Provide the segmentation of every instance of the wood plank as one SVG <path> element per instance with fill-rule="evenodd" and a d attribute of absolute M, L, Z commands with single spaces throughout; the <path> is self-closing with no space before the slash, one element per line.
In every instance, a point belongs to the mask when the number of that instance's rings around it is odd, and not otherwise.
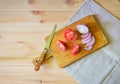
<path fill-rule="evenodd" d="M 49 23 L 53 22 L 51 23 L 56 22 L 57 23 L 61 22 L 66 23 L 66 22 L 69 18 L 70 17 L 72 16 L 73 12 L 74 11 L 32 11 L 28 12 L 0 12 L 0 16 L 1 20 L 0 18 L 0 24 L 3 23 L 12 23 L 23 22 L 21 23 L 26 22 L 31 22 L 36 23 L 34 22 L 39 23 Z"/>
<path fill-rule="evenodd" d="M 73 11 L 77 10 L 84 0 L 50 0 L 52 1 L 46 0 L 34 0 L 33 3 L 34 4 L 29 4 L 29 2 L 28 4 L 29 0 L 1 0 L 0 3 L 0 11 L 29 11 L 33 10 L 48 11 L 54 11 L 52 10 L 57 11 L 61 10 L 64 11 Z M 117 17 L 120 18 L 119 12 L 120 8 L 120 1 L 118 0 L 106 0 L 107 3 L 104 3 L 104 0 L 98 1 L 100 0 L 94 0 L 98 3 L 113 14 Z"/>
<path fill-rule="evenodd" d="M 57 23 L 52 22 L 48 23 L 40 23 L 42 24 L 35 22 L 18 22 L 14 23 L 0 23 L 0 31 L 39 31 L 47 29 L 45 30 L 51 30 L 56 23 L 57 25 L 57 29 L 60 28 L 62 28 L 63 27 L 65 23 L 61 22 L 55 22 Z"/>
<path fill-rule="evenodd" d="M 77 84 L 78 83 L 74 80 L 61 69 L 56 66 L 56 64 L 52 63 L 54 62 L 48 61 L 43 65 L 42 66 L 40 71 L 36 72 L 34 70 L 32 65 L 30 65 L 31 61 L 30 63 L 28 62 L 29 63 L 25 62 L 28 60 L 15 60 L 17 61 L 13 60 L 15 61 L 12 60 L 10 63 L 11 63 L 11 65 L 6 63 L 3 64 L 5 65 L 1 65 L 1 60 L 0 63 L 0 83 L 2 84 L 6 84 L 10 83 L 15 84 L 22 84 L 20 83 L 24 84 L 28 83 L 33 84 L 39 83 L 42 84 L 40 83 L 47 84 L 56 84 L 56 82 L 58 82 L 57 84 L 63 84 L 64 82 L 69 83 Z M 19 65 L 19 63 L 21 64 L 22 62 L 22 65 Z M 10 80 L 9 82 L 5 80 Z M 18 63 L 18 65 L 15 64 Z M 9 63 L 9 61 L 7 62 Z M 69 81 L 70 80 L 72 81 Z"/>
<path fill-rule="evenodd" d="M 46 11 L 51 10 L 57 10 L 55 11 L 62 10 L 67 11 L 71 10 L 70 11 L 72 10 L 75 11 L 78 6 L 79 8 L 79 5 L 85 0 L 1 0 L 0 3 L 0 7 L 1 5 L 0 10 L 1 11 L 26 11 L 35 10 L 39 10 L 44 11 L 42 10 Z"/>
<path fill-rule="evenodd" d="M 23 23 L 18 23 L 14 24 L 13 23 L 7 24 L 8 23 L 4 24 L 0 24 L 0 33 L 9 32 L 14 32 L 12 33 L 17 32 L 33 32 L 46 31 L 51 31 L 53 28 L 55 24 L 56 23 L 39 24 L 38 22 L 38 24 L 36 23 L 31 24 L 33 23 L 24 23 L 22 24 L 24 25 L 20 25 Z M 59 23 L 58 22 L 56 31 L 64 27 L 64 23 Z M 29 24 L 29 25 L 28 26 L 28 24 Z"/>
<path fill-rule="evenodd" d="M 78 83 L 69 76 L 62 70 L 58 68 L 53 68 L 51 69 L 49 65 L 49 67 L 45 66 L 47 67 L 43 67 L 40 69 L 42 70 L 36 73 L 33 69 L 33 66 L 1 66 L 0 69 L 1 70 L 0 73 L 0 83 L 3 84 L 29 84 L 27 83 L 32 84 L 37 84 L 35 83 L 42 84 L 57 84 L 55 83 L 60 84 L 68 83 L 72 84 L 70 83 L 75 84 L 76 84 Z M 62 74 L 59 74 L 60 73 Z M 6 81 L 7 80 L 9 81 Z"/>
<path fill-rule="evenodd" d="M 42 31 L 30 32 L 0 32 L 1 37 L 0 40 L 0 51 L 3 51 L 0 53 L 0 57 L 12 57 L 10 56 L 14 57 L 18 57 L 31 56 L 39 55 L 40 52 L 43 48 L 44 43 L 45 45 L 44 38 L 44 37 L 48 35 L 50 32 L 51 31 L 40 30 Z"/>

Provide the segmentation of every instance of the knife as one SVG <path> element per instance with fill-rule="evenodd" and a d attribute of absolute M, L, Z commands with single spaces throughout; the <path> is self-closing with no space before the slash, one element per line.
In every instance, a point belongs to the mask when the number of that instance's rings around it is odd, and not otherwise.
<path fill-rule="evenodd" d="M 50 46 L 54 36 L 57 25 L 58 24 L 56 24 L 53 30 L 52 31 L 52 32 L 49 38 L 48 39 L 48 40 L 40 56 L 37 57 L 33 59 L 33 62 L 32 60 L 34 67 L 35 71 L 38 71 L 40 68 L 41 63 L 42 64 L 45 59 L 46 55 L 48 54 L 50 50 Z"/>

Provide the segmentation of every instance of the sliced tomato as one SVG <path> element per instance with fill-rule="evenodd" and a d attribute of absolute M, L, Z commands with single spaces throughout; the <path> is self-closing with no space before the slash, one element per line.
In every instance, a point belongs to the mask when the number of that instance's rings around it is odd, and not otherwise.
<path fill-rule="evenodd" d="M 72 31 L 72 29 L 71 28 L 67 28 L 65 31 L 65 33 L 68 33 Z"/>
<path fill-rule="evenodd" d="M 72 29 L 69 28 L 65 30 L 64 35 L 65 39 L 68 41 L 73 41 L 77 39 L 77 33 L 72 30 Z"/>
<path fill-rule="evenodd" d="M 80 46 L 76 43 L 74 44 L 73 45 L 70 50 L 70 52 L 74 55 L 78 53 L 79 53 L 80 49 Z"/>
<path fill-rule="evenodd" d="M 58 40 L 58 47 L 61 51 L 65 51 L 66 50 L 66 46 L 64 42 L 60 40 Z"/>

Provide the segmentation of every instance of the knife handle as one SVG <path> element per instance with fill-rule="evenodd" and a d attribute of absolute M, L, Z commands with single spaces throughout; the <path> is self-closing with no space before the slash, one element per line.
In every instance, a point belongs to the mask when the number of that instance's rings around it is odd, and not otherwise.
<path fill-rule="evenodd" d="M 48 53 L 48 49 L 44 49 L 41 54 L 42 55 L 33 59 L 33 63 L 35 71 L 38 71 L 40 68 L 40 66 L 43 62 L 47 53 Z"/>

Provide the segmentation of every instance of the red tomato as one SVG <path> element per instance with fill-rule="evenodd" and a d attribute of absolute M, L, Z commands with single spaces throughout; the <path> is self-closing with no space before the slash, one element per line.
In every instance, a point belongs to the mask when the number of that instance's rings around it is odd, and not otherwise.
<path fill-rule="evenodd" d="M 67 28 L 65 31 L 65 33 L 68 33 L 72 31 L 71 28 Z"/>
<path fill-rule="evenodd" d="M 70 50 L 70 51 L 73 55 L 77 54 L 80 50 L 80 49 L 79 45 L 75 43 L 74 45 L 73 43 L 73 45 Z"/>
<path fill-rule="evenodd" d="M 68 41 L 73 41 L 77 39 L 77 33 L 72 30 L 69 28 L 65 30 L 64 35 L 65 39 Z"/>
<path fill-rule="evenodd" d="M 58 40 L 58 47 L 61 51 L 65 51 L 66 50 L 66 46 L 64 42 L 60 40 Z"/>

